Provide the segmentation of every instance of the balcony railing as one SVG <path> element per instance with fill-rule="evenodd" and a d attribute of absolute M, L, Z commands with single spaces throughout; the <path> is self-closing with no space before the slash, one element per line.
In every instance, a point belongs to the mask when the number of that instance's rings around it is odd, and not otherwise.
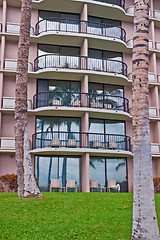
<path fill-rule="evenodd" d="M 123 97 L 119 96 L 105 95 L 106 94 L 89 93 L 69 92 L 42 92 L 34 95 L 33 100 L 33 109 L 41 107 L 52 106 L 59 106 L 78 107 L 82 107 L 95 108 L 113 110 L 118 110 L 126 112 L 130 113 L 129 112 L 129 100 Z"/>
<path fill-rule="evenodd" d="M 105 72 L 110 73 L 114 73 L 121 74 L 127 76 L 127 65 L 123 62 L 118 60 L 94 58 L 82 56 L 70 56 L 55 54 L 46 54 L 48 55 L 43 55 L 36 58 L 34 62 L 34 70 L 37 71 L 42 69 L 57 68 L 61 68 L 79 70 L 88 70 Z"/>
<path fill-rule="evenodd" d="M 13 23 L 7 22 L 6 28 L 6 32 L 8 33 L 19 34 L 20 30 L 20 24 L 16 23 Z M 34 30 L 32 26 L 30 29 L 30 35 L 34 35 Z"/>
<path fill-rule="evenodd" d="M 5 70 L 17 71 L 15 70 L 17 70 L 17 60 L 9 59 L 5 59 L 5 63 L 4 66 Z M 33 66 L 31 62 L 28 62 L 28 71 L 33 71 Z"/>
<path fill-rule="evenodd" d="M 88 21 L 83 21 L 70 19 L 58 18 L 50 18 L 39 21 L 36 25 L 35 30 L 37 35 L 41 34 L 39 33 L 54 31 L 68 32 L 79 33 L 91 34 L 101 36 L 109 37 L 119 39 L 125 42 L 126 42 L 126 33 L 124 29 L 122 27 L 108 24 Z"/>
<path fill-rule="evenodd" d="M 125 8 L 125 0 L 93 0 L 96 1 L 106 3 L 112 4 L 113 6 L 113 4 L 116 5 L 117 5 L 123 8 L 124 10 Z"/>
<path fill-rule="evenodd" d="M 35 133 L 32 137 L 32 147 L 33 149 L 44 148 L 59 148 L 63 147 L 68 148 L 84 148 L 99 149 L 103 149 L 120 150 L 131 151 L 131 146 L 130 137 L 123 135 L 110 134 L 94 133 L 72 132 L 62 132 L 58 131 L 58 132 L 53 131 L 55 132 L 48 131 L 50 132 L 43 132 Z"/>

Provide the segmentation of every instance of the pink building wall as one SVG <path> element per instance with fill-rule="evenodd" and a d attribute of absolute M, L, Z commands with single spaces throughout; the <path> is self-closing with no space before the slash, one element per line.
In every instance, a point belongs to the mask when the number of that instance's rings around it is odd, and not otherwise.
<path fill-rule="evenodd" d="M 18 42 L 16 38 L 10 40 L 3 35 L 0 41 L 0 60 L 7 59 L 17 60 L 17 52 Z M 4 74 L 0 72 L 0 89 L 1 87 L 0 98 L 2 103 L 2 97 L 15 97 L 15 73 Z M 0 112 L 0 137 L 14 137 L 14 116 L 13 112 L 11 113 Z M 9 173 L 16 172 L 14 153 L 2 154 L 0 152 L 0 175 L 4 174 L 6 170 Z M 20 23 L 20 8 L 11 6 L 7 6 L 7 16 L 5 21 L 5 5 L 4 3 L 4 11 L 0 5 L 0 22 L 4 22 Z M 84 184 L 89 180 L 89 154 L 85 153 L 82 158 L 83 179 L 82 184 L 83 191 L 89 191 L 89 185 Z M 150 87 L 149 101 L 150 107 L 156 107 L 159 115 L 160 93 L 160 88 L 155 86 Z M 157 74 L 160 74 L 160 55 L 150 51 L 150 64 L 149 71 L 154 72 L 157 80 Z M 151 143 L 159 143 L 160 127 L 160 120 L 155 120 L 150 122 L 151 136 Z M 160 29 L 153 20 L 151 21 L 149 31 L 150 38 L 154 43 L 160 40 Z M 128 186 L 130 193 L 133 189 L 133 164 L 132 157 L 127 157 L 128 177 Z M 36 77 L 30 75 L 28 82 L 28 99 L 33 101 L 33 97 L 36 92 Z M 37 40 L 31 38 L 29 57 L 29 61 L 33 64 L 35 59 L 37 56 L 37 41 L 41 42 L 41 39 Z M 129 21 L 122 21 L 122 27 L 126 30 L 127 36 L 127 41 L 133 38 L 133 25 L 130 17 Z M 32 140 L 32 136 L 35 131 L 35 124 L 36 114 L 29 113 L 29 139 Z M 90 47 L 90 36 L 86 38 L 82 38 L 81 45 L 81 55 L 86 56 L 88 55 L 88 47 Z M 132 61 L 131 52 L 125 50 L 123 54 L 123 60 L 128 66 L 128 73 L 132 73 Z M 130 102 L 129 106 L 132 107 L 132 92 L 131 85 L 126 80 L 124 88 L 124 95 Z M 88 79 L 93 78 L 87 73 L 81 76 L 81 92 L 88 92 Z M 154 177 L 160 177 L 160 158 L 153 158 L 153 171 Z M 83 7 L 76 11 L 80 13 L 80 20 L 88 20 L 89 5 L 84 4 Z M 89 113 L 83 113 L 81 118 L 83 123 L 81 127 L 82 131 L 88 131 Z M 31 26 L 34 28 L 38 20 L 38 10 L 33 8 L 32 13 Z M 126 135 L 133 137 L 132 136 L 132 126 L 131 119 L 126 119 Z M 154 8 L 152 11 L 156 9 L 160 11 L 160 4 L 159 0 L 150 0 L 153 4 Z M 126 0 L 126 9 L 134 4 L 134 0 Z M 3 68 L 3 61 L 1 61 L 1 68 Z M 64 38 L 64 45 L 65 43 L 65 36 Z M 5 50 L 3 54 L 3 49 Z"/>

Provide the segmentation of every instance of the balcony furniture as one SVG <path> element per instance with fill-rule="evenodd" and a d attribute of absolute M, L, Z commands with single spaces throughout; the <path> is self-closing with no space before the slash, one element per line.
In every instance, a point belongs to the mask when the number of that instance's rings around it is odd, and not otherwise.
<path fill-rule="evenodd" d="M 112 109 L 112 104 L 104 104 L 104 108 L 108 109 Z"/>
<path fill-rule="evenodd" d="M 62 104 L 61 100 L 53 100 L 52 103 L 53 106 L 62 106 Z"/>
<path fill-rule="evenodd" d="M 160 154 L 160 147 L 159 143 L 151 143 L 151 151 L 153 155 L 156 154 Z"/>
<path fill-rule="evenodd" d="M 74 101 L 73 104 L 74 107 L 80 107 L 81 105 L 81 101 Z"/>
<path fill-rule="evenodd" d="M 108 145 L 108 148 L 111 149 L 118 149 L 117 143 L 112 141 L 110 141 Z"/>
<path fill-rule="evenodd" d="M 108 185 L 108 187 L 109 193 L 111 189 L 116 189 L 117 192 L 120 192 L 120 185 L 118 184 L 116 184 L 116 180 L 109 180 L 107 181 Z"/>
<path fill-rule="evenodd" d="M 32 137 L 32 149 L 45 148 L 51 147 L 51 146 L 55 147 L 58 146 L 67 148 L 68 147 L 74 148 L 77 147 L 84 148 L 97 149 L 95 148 L 105 149 L 105 150 L 110 148 L 113 149 L 125 151 L 131 151 L 131 142 L 130 137 L 125 135 L 111 134 L 80 132 L 55 131 L 47 130 L 49 131 L 35 133 Z M 54 140 L 52 139 L 60 139 L 58 140 Z"/>
<path fill-rule="evenodd" d="M 50 142 L 50 147 L 60 147 L 60 139 L 52 139 L 51 144 Z"/>
<path fill-rule="evenodd" d="M 40 20 L 36 25 L 35 30 L 35 34 L 38 35 L 42 33 L 49 32 L 55 31 L 59 32 L 60 31 L 69 33 L 70 32 L 78 34 L 80 33 L 87 34 L 92 34 L 105 37 L 109 37 L 115 39 L 120 39 L 125 42 L 126 42 L 126 34 L 125 30 L 121 27 L 120 26 L 112 25 L 104 23 L 95 23 L 91 21 L 76 20 L 63 18 L 51 17 L 52 18 Z M 112 31 L 109 31 L 109 28 L 112 28 Z M 73 68 L 76 65 L 72 64 Z"/>
<path fill-rule="evenodd" d="M 103 147 L 101 143 L 101 141 L 97 140 L 93 140 L 93 148 L 102 148 Z"/>
<path fill-rule="evenodd" d="M 98 103 L 96 102 L 90 102 L 91 109 L 92 108 L 98 108 Z"/>
<path fill-rule="evenodd" d="M 67 146 L 68 147 L 73 147 L 71 148 L 77 147 L 77 144 L 76 139 L 68 139 Z"/>
<path fill-rule="evenodd" d="M 70 69 L 68 70 L 74 69 L 92 71 L 99 71 L 107 73 L 123 74 L 121 75 L 127 76 L 127 65 L 123 62 L 119 60 L 107 59 L 95 58 L 83 56 L 73 56 L 67 55 L 51 54 L 47 54 L 45 55 L 39 56 L 35 59 L 34 64 L 34 70 L 35 72 L 39 70 L 48 69 L 59 68 Z M 69 64 L 61 65 L 56 63 L 63 61 L 64 63 L 64 56 L 65 58 Z M 97 65 L 98 63 L 98 66 L 94 66 Z M 79 65 L 77 64 L 80 63 Z"/>
<path fill-rule="evenodd" d="M 93 192 L 95 188 L 96 192 L 99 192 L 99 188 L 101 193 L 102 192 L 107 192 L 107 187 L 102 187 L 102 185 L 100 186 L 98 185 L 98 181 L 95 179 L 90 179 L 89 181 L 90 191 Z"/>
<path fill-rule="evenodd" d="M 66 192 L 68 192 L 68 188 L 73 189 L 75 189 L 75 192 L 77 192 L 77 186 L 75 182 L 75 179 L 67 179 L 66 190 Z"/>
<path fill-rule="evenodd" d="M 59 179 L 51 179 L 50 182 L 50 192 L 52 192 L 52 189 L 56 189 L 60 192 L 62 192 L 63 188 L 64 190 L 65 191 L 66 191 L 66 187 L 62 187 L 60 183 L 59 185 Z"/>

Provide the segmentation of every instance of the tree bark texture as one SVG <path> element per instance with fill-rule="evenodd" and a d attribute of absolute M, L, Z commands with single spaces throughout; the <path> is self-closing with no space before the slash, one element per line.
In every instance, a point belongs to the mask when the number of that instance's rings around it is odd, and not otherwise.
<path fill-rule="evenodd" d="M 133 213 L 133 217 L 132 240 L 142 239 L 147 240 L 156 240 L 160 239 L 155 208 L 154 191 L 153 180 L 151 148 L 150 132 L 149 119 L 149 87 L 148 81 L 149 61 L 149 52 L 148 48 L 149 42 L 149 0 L 134 0 L 135 9 L 134 24 L 133 52 L 132 59 L 133 83 L 132 87 L 133 95 L 132 99 L 133 119 L 133 157 L 134 179 L 134 192 Z"/>
<path fill-rule="evenodd" d="M 20 31 L 18 49 L 17 74 L 16 72 L 16 92 L 15 115 L 15 142 L 17 171 L 18 185 L 18 197 L 40 197 L 42 196 L 37 185 L 34 177 L 32 164 L 29 145 L 28 132 L 28 126 L 27 103 L 27 93 L 28 71 L 28 58 L 29 54 L 30 34 L 31 14 L 32 0 L 22 0 L 21 16 Z"/>

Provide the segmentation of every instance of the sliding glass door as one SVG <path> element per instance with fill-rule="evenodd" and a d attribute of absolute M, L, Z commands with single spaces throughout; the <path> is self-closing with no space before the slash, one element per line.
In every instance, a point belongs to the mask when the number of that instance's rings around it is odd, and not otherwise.
<path fill-rule="evenodd" d="M 58 179 L 59 181 L 59 186 L 64 188 L 60 188 L 62 192 L 63 191 L 65 186 L 66 188 L 67 180 L 74 180 L 77 191 L 80 191 L 80 158 L 75 156 L 76 157 L 60 156 L 62 157 L 54 156 L 38 156 L 37 155 L 35 164 L 36 168 L 35 167 L 35 172 L 38 182 L 40 189 L 42 192 L 46 192 L 50 190 L 50 185 L 51 179 Z M 69 187 L 67 191 L 75 191 L 75 189 L 70 188 Z M 59 191 L 59 189 L 55 187 L 54 191 Z"/>
<path fill-rule="evenodd" d="M 113 181 L 114 181 L 116 185 L 119 184 L 120 186 L 120 192 L 127 192 L 128 190 L 127 178 L 127 174 L 126 159 L 124 158 L 118 158 L 90 157 L 90 180 L 96 180 L 97 182 L 98 187 L 102 186 L 102 188 L 107 187 L 108 185 L 108 181 L 112 180 Z M 115 189 L 111 189 L 111 191 L 115 191 Z M 98 191 L 98 189 L 95 189 L 95 191 Z"/>

